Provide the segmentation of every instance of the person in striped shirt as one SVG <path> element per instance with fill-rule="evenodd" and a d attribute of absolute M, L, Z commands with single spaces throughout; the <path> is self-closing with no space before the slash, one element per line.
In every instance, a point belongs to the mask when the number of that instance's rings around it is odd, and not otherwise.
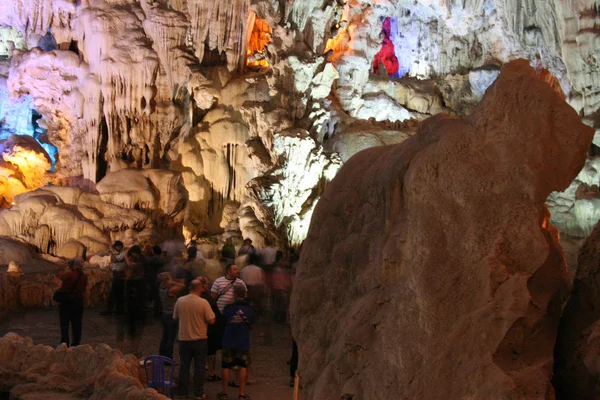
<path fill-rule="evenodd" d="M 222 313 L 225 307 L 230 304 L 234 303 L 235 298 L 234 293 L 234 286 L 240 285 L 246 288 L 245 284 L 239 277 L 239 269 L 237 265 L 233 264 L 229 264 L 226 268 L 226 275 L 216 279 L 213 284 L 211 289 L 211 293 L 217 304 L 218 309 Z"/>

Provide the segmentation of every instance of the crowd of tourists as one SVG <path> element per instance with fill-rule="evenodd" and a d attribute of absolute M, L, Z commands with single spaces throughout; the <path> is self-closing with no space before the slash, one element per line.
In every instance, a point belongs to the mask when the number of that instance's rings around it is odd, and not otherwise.
<path fill-rule="evenodd" d="M 267 242 L 265 247 L 257 250 L 247 237 L 237 252 L 232 240 L 228 238 L 221 249 L 219 257 L 209 251 L 205 256 L 195 241 L 189 242 L 183 257 L 171 257 L 159 246 L 133 246 L 127 249 L 120 240 L 114 243 L 109 253 L 112 284 L 106 308 L 101 315 L 116 315 L 116 337 L 120 347 L 124 350 L 126 337 L 129 343 L 129 351 L 141 358 L 140 342 L 148 314 L 161 319 L 162 335 L 158 348 L 159 355 L 173 359 L 175 341 L 179 342 L 179 398 L 187 398 L 192 362 L 194 366 L 194 399 L 204 399 L 204 381 L 222 381 L 223 387 L 217 398 L 227 399 L 228 387 L 239 387 L 238 400 L 249 399 L 245 391 L 251 375 L 250 331 L 257 318 L 271 319 L 279 324 L 288 321 L 289 298 L 293 284 L 295 265 L 299 256 L 290 248 L 287 256 Z M 82 260 L 72 260 L 69 271 L 59 275 L 63 282 L 59 292 L 68 295 L 68 300 L 60 301 L 61 342 L 77 346 L 81 341 L 83 301 L 88 279 L 81 270 Z M 294 343 L 294 355 L 291 360 L 290 375 L 294 376 L 297 363 L 297 348 Z M 221 353 L 221 378 L 216 371 L 217 352 Z M 236 369 L 236 378 L 231 377 L 231 369 Z M 72 341 L 69 342 L 69 325 L 71 325 Z"/>

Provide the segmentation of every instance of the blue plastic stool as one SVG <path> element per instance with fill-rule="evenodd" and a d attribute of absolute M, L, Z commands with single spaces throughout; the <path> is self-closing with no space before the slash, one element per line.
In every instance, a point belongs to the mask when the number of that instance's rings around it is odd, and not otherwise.
<path fill-rule="evenodd" d="M 157 389 L 162 387 L 166 396 L 172 398 L 174 393 L 171 389 L 177 386 L 174 382 L 174 374 L 175 364 L 173 360 L 167 357 L 161 356 L 149 356 L 144 361 L 144 367 L 148 387 Z M 169 379 L 165 381 L 165 365 L 167 364 L 171 365 L 171 370 Z M 148 367 L 150 363 L 152 366 L 152 375 L 150 378 Z"/>

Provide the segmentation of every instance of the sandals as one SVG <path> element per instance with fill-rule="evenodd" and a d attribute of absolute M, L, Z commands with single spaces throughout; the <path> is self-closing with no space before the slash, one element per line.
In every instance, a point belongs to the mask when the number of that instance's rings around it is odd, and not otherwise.
<path fill-rule="evenodd" d="M 221 381 L 223 379 L 215 374 L 213 375 L 208 375 L 206 379 L 206 381 L 211 382 Z"/>
<path fill-rule="evenodd" d="M 217 400 L 228 400 L 228 396 L 227 393 L 221 392 L 220 391 L 217 395 Z"/>
<path fill-rule="evenodd" d="M 238 400 L 250 400 L 250 396 L 245 394 L 246 395 L 240 395 L 238 396 Z"/>

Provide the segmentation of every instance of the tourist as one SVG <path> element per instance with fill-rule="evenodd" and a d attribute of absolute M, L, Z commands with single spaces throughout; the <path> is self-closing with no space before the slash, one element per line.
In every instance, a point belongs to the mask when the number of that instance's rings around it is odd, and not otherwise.
<path fill-rule="evenodd" d="M 163 266 L 164 261 L 161 255 L 162 253 L 161 247 L 156 245 L 151 248 L 151 255 L 146 258 L 146 277 L 147 281 L 146 283 L 148 291 L 148 299 L 152 302 L 153 310 L 154 317 L 161 317 L 161 303 L 159 294 L 157 277 L 159 272 Z"/>
<path fill-rule="evenodd" d="M 245 394 L 247 368 L 251 367 L 250 346 L 250 333 L 254 319 L 254 315 L 252 309 L 245 299 L 247 292 L 246 287 L 237 284 L 234 288 L 235 299 L 234 303 L 226 306 L 222 315 L 225 323 L 225 329 L 222 344 L 223 348 L 222 357 L 223 390 L 217 395 L 217 399 L 224 400 L 228 399 L 227 392 L 231 368 L 238 367 L 239 399 L 249 399 L 250 397 Z"/>
<path fill-rule="evenodd" d="M 278 261 L 273 269 L 271 279 L 271 296 L 273 316 L 273 321 L 283 323 L 287 322 L 288 300 L 292 290 L 291 272 L 286 261 L 282 259 L 282 253 L 278 251 Z"/>
<path fill-rule="evenodd" d="M 246 288 L 245 284 L 239 277 L 239 273 L 238 266 L 234 264 L 229 264 L 226 268 L 226 275 L 218 278 L 214 282 L 211 289 L 211 293 L 217 304 L 219 310 L 221 314 L 226 306 L 233 303 L 235 299 L 234 292 L 234 286 L 240 285 Z"/>
<path fill-rule="evenodd" d="M 235 247 L 233 243 L 232 237 L 227 237 L 221 251 L 221 257 L 227 264 L 232 263 L 234 262 L 236 255 Z"/>
<path fill-rule="evenodd" d="M 245 240 L 244 238 L 243 246 L 239 249 L 238 253 L 238 257 L 241 256 L 251 254 L 256 254 L 256 250 L 252 244 L 252 240 L 250 238 L 246 238 Z"/>
<path fill-rule="evenodd" d="M 202 292 L 201 297 L 208 301 L 215 316 L 216 322 L 208 326 L 207 337 L 208 335 L 207 349 L 208 347 L 207 353 L 208 375 L 206 380 L 210 382 L 222 379 L 215 374 L 216 364 L 216 355 L 217 351 L 221 350 L 221 344 L 223 332 L 221 320 L 221 314 L 214 299 L 210 294 L 209 289 L 209 279 L 203 276 L 196 279 L 202 283 Z"/>
<path fill-rule="evenodd" d="M 58 291 L 63 293 L 63 300 L 59 304 L 59 312 L 61 335 L 61 343 L 65 343 L 69 346 L 76 346 L 80 344 L 82 332 L 82 322 L 84 303 L 84 298 L 87 288 L 88 280 L 82 269 L 82 260 L 78 258 L 69 261 L 69 270 L 65 272 L 58 272 L 57 277 L 63 281 Z M 71 326 L 72 334 L 72 342 L 69 341 L 69 326 Z"/>
<path fill-rule="evenodd" d="M 272 246 L 270 239 L 265 241 L 266 246 L 258 251 L 260 265 L 265 266 L 270 266 L 275 264 L 278 250 Z"/>
<path fill-rule="evenodd" d="M 189 287 L 190 294 L 179 298 L 176 303 L 174 309 L 173 318 L 179 321 L 179 345 L 181 368 L 180 366 L 179 385 L 179 398 L 187 398 L 191 362 L 194 361 L 194 387 L 196 399 L 206 399 L 204 392 L 204 381 L 207 350 L 207 325 L 215 323 L 215 315 L 212 310 L 209 303 L 201 297 L 203 285 L 199 280 L 193 280 Z"/>
<path fill-rule="evenodd" d="M 240 278 L 243 280 L 247 287 L 248 291 L 247 299 L 251 306 L 255 311 L 257 315 L 262 315 L 263 306 L 262 306 L 266 291 L 266 279 L 265 274 L 262 268 L 256 265 L 256 262 L 258 257 L 254 255 L 249 255 L 248 258 L 249 265 L 241 269 L 240 274 Z"/>
<path fill-rule="evenodd" d="M 187 250 L 187 255 L 186 260 L 183 266 L 183 270 L 189 271 L 191 278 L 194 279 L 200 276 L 204 275 L 205 266 L 206 264 L 204 258 L 198 258 L 197 255 L 199 253 L 196 247 L 189 247 Z"/>
<path fill-rule="evenodd" d="M 157 285 L 162 307 L 162 313 L 161 320 L 163 329 L 162 336 L 159 348 L 159 355 L 173 359 L 174 342 L 176 341 L 178 324 L 173 318 L 173 313 L 175 304 L 178 297 L 185 289 L 184 285 L 173 280 L 169 272 L 164 272 L 159 275 L 160 285 Z"/>
<path fill-rule="evenodd" d="M 128 277 L 125 290 L 126 312 L 117 327 L 117 340 L 122 346 L 126 330 L 131 346 L 131 352 L 140 358 L 139 346 L 145 322 L 146 287 L 145 274 L 145 262 L 140 246 L 136 245 L 129 249 L 126 255 L 126 274 Z"/>
<path fill-rule="evenodd" d="M 125 272 L 126 265 L 124 246 L 122 242 L 117 240 L 113 245 L 110 252 L 112 276 L 112 285 L 107 304 L 107 309 L 100 315 L 111 315 L 115 306 L 116 306 L 116 313 L 120 315 L 124 313 Z"/>

